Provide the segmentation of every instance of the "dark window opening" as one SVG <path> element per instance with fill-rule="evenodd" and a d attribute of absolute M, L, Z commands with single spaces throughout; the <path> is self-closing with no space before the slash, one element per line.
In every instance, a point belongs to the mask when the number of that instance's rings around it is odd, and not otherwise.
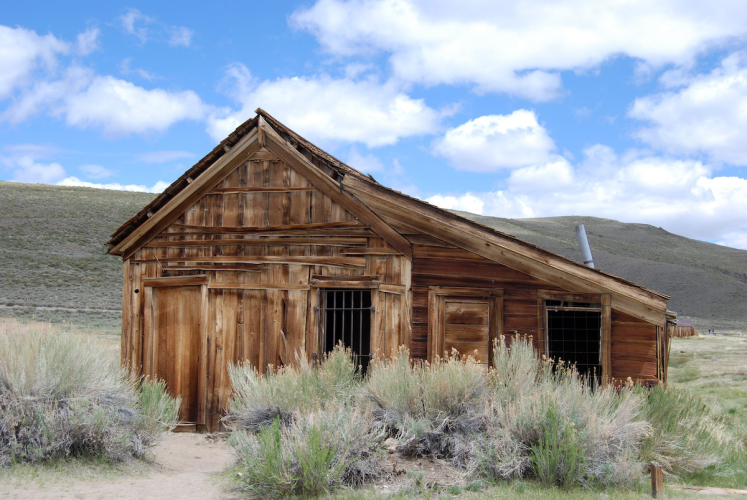
<path fill-rule="evenodd" d="M 575 364 L 580 375 L 594 377 L 599 381 L 601 376 L 601 313 L 597 305 L 572 303 L 555 304 L 547 301 L 547 318 L 548 348 L 549 356 L 556 362 L 562 359 L 566 365 Z"/>
<path fill-rule="evenodd" d="M 324 335 L 323 344 L 325 353 L 331 352 L 340 341 L 346 347 L 351 349 L 357 365 L 361 367 L 361 371 L 364 375 L 371 358 L 370 329 L 371 317 L 371 290 L 347 290 L 331 289 L 322 291 L 324 311 Z"/>

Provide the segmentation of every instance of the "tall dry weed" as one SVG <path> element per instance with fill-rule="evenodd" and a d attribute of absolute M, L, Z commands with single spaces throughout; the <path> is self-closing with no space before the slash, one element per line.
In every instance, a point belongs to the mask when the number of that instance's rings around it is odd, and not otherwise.
<path fill-rule="evenodd" d="M 115 358 L 90 337 L 66 332 L 47 324 L 2 320 L 0 324 L 0 466 L 16 462 L 37 462 L 67 456 L 95 456 L 116 460 L 142 456 L 161 431 L 174 424 L 179 402 L 166 394 L 164 385 L 145 383 L 138 388 L 138 380 L 119 368 Z M 143 405 L 147 400 L 156 400 L 158 405 Z"/>
<path fill-rule="evenodd" d="M 472 455 L 474 436 L 485 429 L 487 404 L 486 393 L 486 369 L 469 357 L 461 357 L 456 351 L 446 358 L 437 360 L 433 363 L 411 363 L 408 350 L 402 348 L 391 359 L 378 359 L 370 365 L 370 371 L 363 387 L 363 400 L 379 423 L 400 441 L 399 452 L 414 456 L 432 456 L 451 459 L 454 464 L 464 466 Z"/>
<path fill-rule="evenodd" d="M 663 466 L 665 473 L 676 476 L 685 475 L 716 465 L 723 465 L 725 456 L 745 454 L 745 443 L 741 437 L 731 430 L 727 424 L 728 420 L 719 406 L 685 390 L 670 386 L 654 388 L 648 391 L 636 389 L 646 401 L 644 417 L 651 425 L 652 429 L 643 441 L 641 455 L 644 461 L 657 461 Z"/>
<path fill-rule="evenodd" d="M 643 398 L 629 390 L 618 392 L 613 387 L 599 387 L 580 377 L 573 367 L 553 366 L 551 362 L 539 360 L 529 338 L 516 338 L 509 348 L 501 338 L 494 347 L 494 369 L 490 372 L 488 385 L 492 390 L 492 412 L 485 438 L 479 442 L 479 459 L 472 465 L 488 476 L 505 479 L 534 475 L 549 483 L 562 485 L 579 484 L 619 484 L 634 481 L 640 474 L 640 466 L 637 462 L 638 446 L 650 427 L 640 417 L 643 410 Z"/>
<path fill-rule="evenodd" d="M 229 410 L 222 422 L 231 429 L 240 429 L 256 432 L 278 419 L 285 424 L 290 424 L 294 414 L 311 412 L 335 401 L 349 402 L 354 398 L 360 381 L 350 350 L 338 345 L 332 352 L 325 356 L 319 365 L 315 366 L 308 362 L 305 356 L 298 355 L 296 364 L 269 371 L 263 375 L 258 372 L 256 368 L 247 363 L 229 366 L 229 372 L 235 395 L 229 405 Z"/>

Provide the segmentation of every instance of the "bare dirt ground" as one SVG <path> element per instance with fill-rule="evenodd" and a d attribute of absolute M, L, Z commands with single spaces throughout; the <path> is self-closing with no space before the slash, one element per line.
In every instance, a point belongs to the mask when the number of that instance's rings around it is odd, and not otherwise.
<path fill-rule="evenodd" d="M 0 482 L 0 499 L 156 499 L 180 500 L 197 498 L 202 499 L 230 498 L 229 493 L 222 491 L 218 482 L 212 479 L 211 475 L 222 470 L 235 460 L 235 455 L 224 439 L 212 439 L 206 435 L 183 433 L 168 433 L 160 444 L 154 448 L 155 462 L 134 473 L 115 474 L 108 478 L 89 477 L 81 479 L 74 474 L 67 479 L 64 474 L 54 474 L 53 478 L 44 473 L 34 480 L 24 477 L 3 478 Z"/>

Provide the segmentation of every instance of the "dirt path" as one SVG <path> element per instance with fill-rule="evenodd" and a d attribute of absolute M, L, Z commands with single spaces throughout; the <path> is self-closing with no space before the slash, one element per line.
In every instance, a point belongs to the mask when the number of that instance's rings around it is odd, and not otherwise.
<path fill-rule="evenodd" d="M 209 440 L 204 435 L 184 433 L 170 433 L 165 436 L 163 440 L 155 449 L 156 463 L 140 474 L 119 476 L 109 480 L 92 479 L 52 481 L 7 481 L 11 484 L 0 484 L 0 499 L 101 499 L 105 500 L 122 499 L 163 499 L 176 500 L 197 498 L 202 499 L 218 499 L 227 497 L 218 484 L 210 478 L 210 475 L 223 469 L 235 459 L 230 447 L 223 439 Z"/>

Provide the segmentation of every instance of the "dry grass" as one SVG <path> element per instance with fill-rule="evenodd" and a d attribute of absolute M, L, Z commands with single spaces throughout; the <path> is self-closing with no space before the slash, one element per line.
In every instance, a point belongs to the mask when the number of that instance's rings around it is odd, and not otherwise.
<path fill-rule="evenodd" d="M 346 454 L 360 442 L 380 444 L 383 432 L 397 440 L 397 452 L 401 455 L 445 460 L 469 476 L 493 480 L 531 481 L 527 484 L 569 488 L 579 484 L 591 488 L 612 486 L 636 487 L 644 476 L 644 461 L 659 460 L 670 474 L 689 481 L 695 478 L 729 478 L 724 485 L 737 487 L 743 436 L 718 406 L 677 388 L 657 389 L 599 387 L 579 377 L 573 369 L 538 360 L 530 343 L 526 339 L 495 346 L 494 368 L 487 370 L 470 359 L 454 356 L 432 363 L 412 363 L 405 349 L 390 359 L 373 361 L 365 380 L 356 379 L 348 353 L 339 350 L 322 365 L 314 368 L 300 361 L 300 368 L 287 368 L 263 377 L 246 367 L 234 369 L 239 395 L 233 409 L 244 412 L 227 420 L 253 432 L 238 432 L 233 442 L 242 455 L 246 475 L 255 484 L 270 473 L 261 465 L 272 462 L 267 454 L 275 453 L 278 457 L 272 469 L 282 471 L 283 480 L 273 479 L 275 487 L 255 491 L 257 495 L 328 492 L 347 483 L 341 476 Z M 309 487 L 289 479 L 304 477 L 302 456 L 316 456 L 322 465 Z M 356 477 L 371 479 L 381 473 L 372 447 L 355 453 L 371 472 Z M 413 479 L 413 492 L 431 495 L 430 487 Z M 347 428 L 339 415 L 357 423 Z M 325 433 L 335 427 L 338 433 Z"/>
<path fill-rule="evenodd" d="M 147 448 L 153 444 L 160 433 L 175 423 L 179 401 L 167 395 L 163 383 L 140 382 L 119 368 L 118 360 L 92 337 L 64 331 L 47 324 L 2 320 L 0 324 L 0 466 L 21 462 L 44 462 L 64 457 L 99 457 L 114 461 L 143 456 Z"/>

